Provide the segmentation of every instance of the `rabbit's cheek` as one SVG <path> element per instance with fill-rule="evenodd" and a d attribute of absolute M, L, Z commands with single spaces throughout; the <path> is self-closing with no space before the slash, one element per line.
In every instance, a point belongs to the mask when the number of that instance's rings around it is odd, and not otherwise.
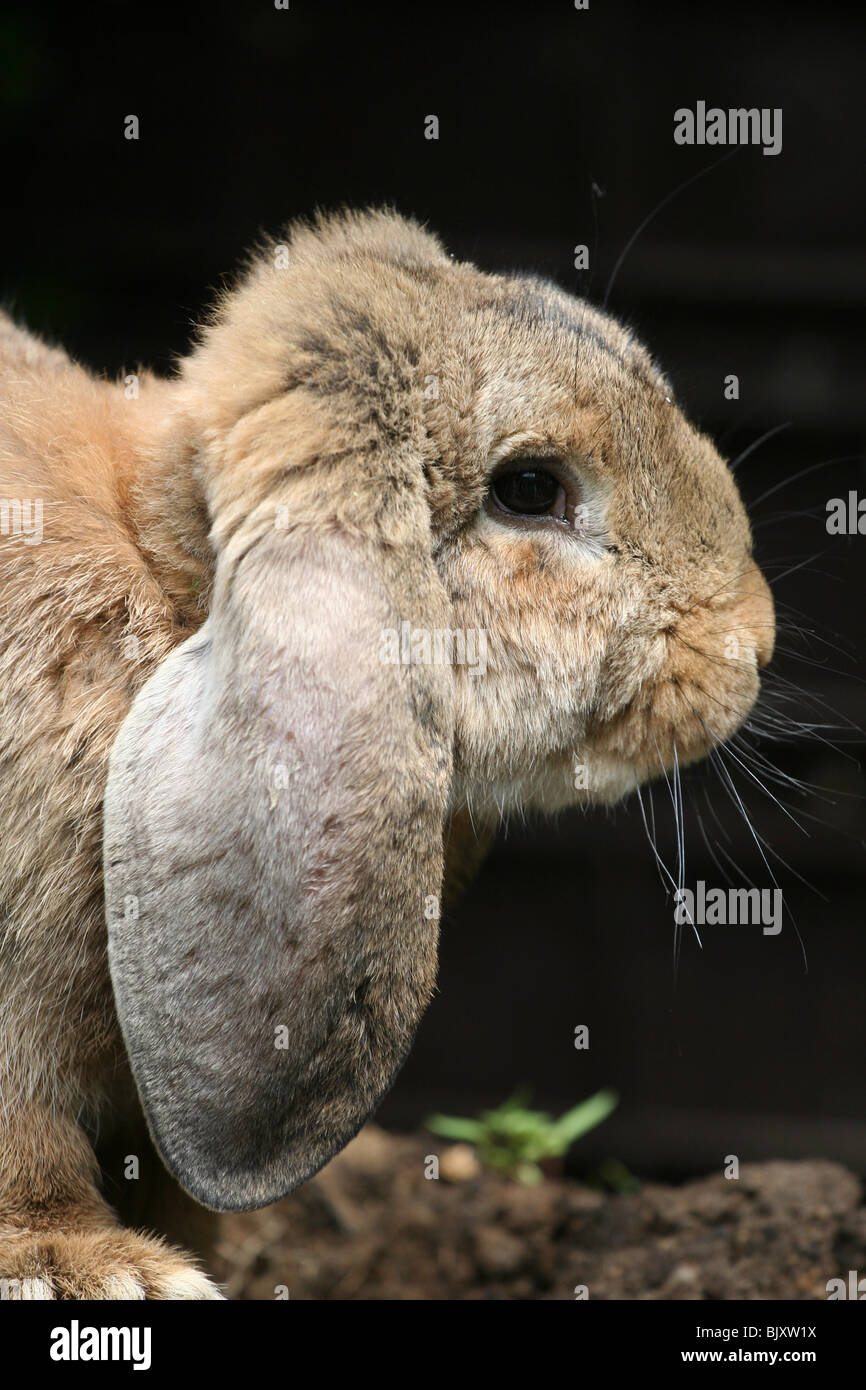
<path fill-rule="evenodd" d="M 536 650 L 524 631 L 505 644 L 499 632 L 491 637 L 491 661 L 484 678 L 474 678 L 464 669 L 455 671 L 455 786 L 459 797 L 465 793 L 473 807 L 484 805 L 493 808 L 530 807 L 551 812 L 584 800 L 597 800 L 595 780 L 589 796 L 581 795 L 578 765 L 584 758 L 587 717 L 603 667 L 603 649 L 591 653 L 584 643 L 562 633 L 560 651 L 550 652 L 548 628 L 546 653 Z M 626 788 L 619 773 L 617 786 L 611 794 L 606 774 L 604 799 L 618 799 L 634 782 L 630 773 Z"/>

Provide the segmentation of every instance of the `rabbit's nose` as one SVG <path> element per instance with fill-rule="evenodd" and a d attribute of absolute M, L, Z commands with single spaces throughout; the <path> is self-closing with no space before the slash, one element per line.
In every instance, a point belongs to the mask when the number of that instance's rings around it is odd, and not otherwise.
<path fill-rule="evenodd" d="M 753 636 L 758 667 L 766 667 L 772 659 L 775 642 L 775 619 L 773 598 L 769 585 L 755 562 L 751 561 L 750 566 L 743 578 L 740 591 L 744 624 Z"/>

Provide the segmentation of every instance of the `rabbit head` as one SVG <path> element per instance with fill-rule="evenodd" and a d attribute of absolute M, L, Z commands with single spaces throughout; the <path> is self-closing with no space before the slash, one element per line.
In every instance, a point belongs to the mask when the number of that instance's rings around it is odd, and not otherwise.
<path fill-rule="evenodd" d="M 214 563 L 208 620 L 158 667 L 139 693 L 113 747 L 105 803 L 105 872 L 110 964 L 123 1036 L 154 1139 L 167 1165 L 194 1197 L 221 1210 L 266 1204 L 311 1176 L 357 1129 L 394 1077 L 434 985 L 445 821 L 466 802 L 483 822 L 510 806 L 549 808 L 617 798 L 673 764 L 698 759 L 746 718 L 773 641 L 773 603 L 752 558 L 749 525 L 731 474 L 709 441 L 689 425 L 652 358 L 618 323 L 538 278 L 492 276 L 453 261 L 426 231 L 388 212 L 325 218 L 260 251 L 220 305 L 175 382 L 157 446 L 172 459 L 178 502 L 205 516 Z"/>

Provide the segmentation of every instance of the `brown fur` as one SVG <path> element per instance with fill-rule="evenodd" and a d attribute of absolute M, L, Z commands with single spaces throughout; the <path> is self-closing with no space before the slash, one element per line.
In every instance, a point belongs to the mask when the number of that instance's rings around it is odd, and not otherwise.
<path fill-rule="evenodd" d="M 685 764 L 734 732 L 751 707 L 773 640 L 773 603 L 751 556 L 750 529 L 731 475 L 709 441 L 689 426 L 648 354 L 620 325 L 541 281 L 491 276 L 449 259 L 432 236 L 392 213 L 349 214 L 291 230 L 288 269 L 276 268 L 270 246 L 259 253 L 171 382 L 142 373 L 136 400 L 4 320 L 0 334 L 0 497 L 44 500 L 43 543 L 0 535 L 0 949 L 0 1277 L 25 1280 L 32 1297 L 208 1297 L 206 1283 L 178 1253 L 120 1228 L 98 1191 L 95 1162 L 79 1122 L 130 1083 L 107 966 L 102 871 L 102 805 L 109 753 L 137 691 L 212 610 L 215 575 L 240 573 L 248 545 L 272 532 L 276 508 L 286 505 L 289 541 L 336 537 L 386 553 L 415 553 L 419 500 L 451 627 L 490 633 L 487 674 L 450 671 L 453 763 L 445 886 L 464 882 L 502 810 L 617 799 L 677 757 Z M 589 506 L 588 537 L 504 525 L 484 508 L 491 470 L 503 457 L 533 453 L 559 457 L 576 472 Z M 574 790 L 574 760 L 588 768 L 588 790 Z M 733 633 L 741 647 L 732 659 L 725 643 Z"/>

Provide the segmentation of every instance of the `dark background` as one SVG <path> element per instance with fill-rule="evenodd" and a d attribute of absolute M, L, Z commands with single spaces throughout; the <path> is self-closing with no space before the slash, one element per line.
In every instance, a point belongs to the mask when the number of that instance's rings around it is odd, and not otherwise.
<path fill-rule="evenodd" d="M 750 927 L 705 929 L 702 951 L 687 936 L 674 978 L 672 909 L 658 880 L 636 807 L 509 829 L 476 884 L 443 928 L 440 990 L 380 1119 L 395 1127 L 415 1125 L 433 1107 L 465 1114 L 528 1083 L 537 1102 L 561 1110 L 605 1084 L 620 1090 L 620 1111 L 577 1151 L 578 1166 L 613 1153 L 641 1173 L 675 1175 L 719 1166 L 724 1156 L 835 1155 L 866 1171 L 864 867 L 862 617 L 865 538 L 826 535 L 826 500 L 866 486 L 863 458 L 864 305 L 866 301 L 866 29 L 855 8 L 810 3 L 707 5 L 592 0 L 587 13 L 567 4 L 381 7 L 292 1 L 287 13 L 261 1 L 156 9 L 140 3 L 58 8 L 11 3 L 0 23 L 3 176 L 2 293 L 20 317 L 102 372 L 146 364 L 169 371 L 209 293 L 257 234 L 318 206 L 388 202 L 429 222 L 455 253 L 491 269 L 537 269 L 599 302 L 618 257 L 639 225 L 677 185 L 708 169 L 660 210 L 632 247 L 615 281 L 609 306 L 634 326 L 666 367 L 690 413 L 731 458 L 776 425 L 789 425 L 744 461 L 737 475 L 755 518 L 759 557 L 775 582 L 782 626 L 768 701 L 779 713 L 841 726 L 838 731 L 763 749 L 785 773 L 823 785 L 829 799 L 785 793 L 809 834 L 801 833 L 741 770 L 736 779 L 759 834 L 784 859 L 785 927 L 776 939 Z M 733 880 L 771 886 L 755 842 L 711 769 L 687 782 L 687 880 L 723 884 L 697 823 L 739 863 Z M 710 170 L 724 151 L 675 146 L 672 113 L 701 99 L 718 106 L 783 107 L 783 152 L 774 158 L 749 147 Z M 654 790 L 661 852 L 673 863 L 673 819 L 665 785 Z M 591 273 L 573 270 L 575 244 L 591 246 Z M 140 116 L 140 141 L 124 140 L 124 116 Z M 590 1051 L 574 1050 L 576 1024 L 590 1025 Z M 740 401 L 723 399 L 723 377 L 739 376 Z M 424 140 L 424 117 L 440 116 L 439 142 Z"/>

